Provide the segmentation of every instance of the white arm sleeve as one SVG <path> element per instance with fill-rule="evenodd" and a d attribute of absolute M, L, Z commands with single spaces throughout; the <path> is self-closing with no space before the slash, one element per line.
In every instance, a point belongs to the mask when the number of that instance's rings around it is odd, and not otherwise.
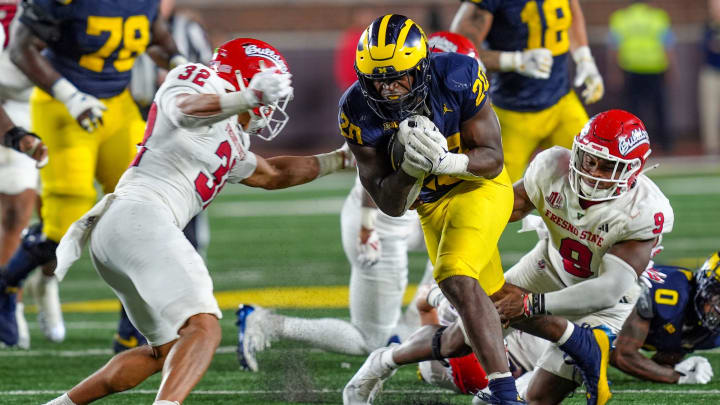
<path fill-rule="evenodd" d="M 235 112 L 223 112 L 210 116 L 197 116 L 184 114 L 177 105 L 177 97 L 184 94 L 199 94 L 192 87 L 174 87 L 164 92 L 160 98 L 159 103 L 163 111 L 175 126 L 186 129 L 192 129 L 210 126 L 218 122 L 226 119 L 233 115 L 238 114 Z"/>
<path fill-rule="evenodd" d="M 591 313 L 614 306 L 635 283 L 637 279 L 637 272 L 626 262 L 613 254 L 605 254 L 601 263 L 598 277 L 570 286 L 561 290 L 545 294 L 545 310 L 554 315 L 581 315 Z"/>

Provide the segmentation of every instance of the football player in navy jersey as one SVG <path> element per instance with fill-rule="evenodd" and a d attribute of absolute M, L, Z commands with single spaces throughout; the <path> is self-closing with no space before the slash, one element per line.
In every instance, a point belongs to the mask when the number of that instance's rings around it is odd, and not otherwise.
<path fill-rule="evenodd" d="M 434 266 L 434 277 L 447 297 L 457 309 L 464 323 L 468 338 L 489 375 L 489 386 L 498 403 L 517 403 L 517 392 L 507 364 L 499 318 L 489 297 L 503 287 L 504 281 L 497 243 L 510 215 L 513 199 L 512 185 L 503 164 L 502 145 L 497 117 L 487 101 L 488 82 L 477 61 L 470 57 L 454 53 L 430 53 L 424 31 L 410 19 L 401 15 L 386 15 L 376 19 L 362 34 L 358 44 L 355 66 L 358 79 L 340 99 L 339 123 L 341 132 L 357 160 L 361 182 L 380 210 L 391 216 L 400 216 L 412 205 L 417 206 L 430 259 Z M 369 403 L 378 385 L 393 372 L 387 367 L 387 374 L 364 378 L 362 368 L 343 390 L 345 404 Z M 405 148 L 401 161 L 392 162 L 386 150 L 393 136 Z M 389 352 L 375 351 L 366 362 L 394 363 Z M 433 348 L 432 358 L 441 356 L 442 331 L 439 331 Z"/>
<path fill-rule="evenodd" d="M 585 85 L 582 95 L 586 104 L 594 103 L 604 95 L 603 82 L 589 49 L 583 14 L 578 0 L 462 0 L 462 4 L 455 16 L 450 30 L 464 35 L 471 39 L 479 49 L 479 55 L 489 70 L 495 72 L 491 78 L 490 96 L 501 125 L 505 163 L 513 183 L 521 177 L 534 151 L 557 145 L 570 148 L 574 137 L 588 120 L 588 116 L 574 91 L 571 91 L 568 61 L 571 55 L 576 64 L 575 87 Z"/>
<path fill-rule="evenodd" d="M 663 283 L 652 283 L 650 288 L 645 288 L 636 305 L 634 310 L 626 320 L 620 333 L 617 338 L 615 350 L 611 353 L 611 364 L 627 373 L 639 378 L 656 382 L 684 384 L 707 384 L 713 376 L 713 369 L 706 358 L 698 356 L 692 356 L 683 360 L 686 355 L 696 350 L 702 350 L 720 347 L 720 252 L 714 252 L 695 274 L 686 269 L 674 266 L 655 266 L 655 269 L 667 275 Z M 648 358 L 638 351 L 642 348 L 656 352 L 652 358 Z"/>
<path fill-rule="evenodd" d="M 51 264 L 55 259 L 55 248 L 70 224 L 91 208 L 96 201 L 95 178 L 101 184 L 105 193 L 112 192 L 118 180 L 136 153 L 136 146 L 142 139 L 145 124 L 127 89 L 135 58 L 153 43 L 167 55 L 166 66 L 184 63 L 186 59 L 179 54 L 164 22 L 157 18 L 159 0 L 126 1 L 54 0 L 27 0 L 22 2 L 22 12 L 8 48 L 11 59 L 36 86 L 30 98 L 31 129 L 42 138 L 53 158 L 41 173 L 42 189 L 42 227 L 32 227 L 9 262 L 0 279 L 0 286 L 18 287 L 34 267 Z"/>

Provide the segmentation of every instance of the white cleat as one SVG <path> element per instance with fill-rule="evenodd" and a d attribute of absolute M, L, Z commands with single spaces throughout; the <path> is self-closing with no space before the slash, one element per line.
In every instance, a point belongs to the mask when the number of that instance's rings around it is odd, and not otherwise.
<path fill-rule="evenodd" d="M 271 311 L 259 306 L 241 305 L 236 313 L 237 317 L 236 324 L 238 327 L 238 343 L 237 354 L 238 360 L 242 368 L 246 370 L 256 372 L 259 368 L 256 357 L 256 354 L 270 347 L 273 339 L 268 329 L 274 323 L 267 318 Z"/>
<path fill-rule="evenodd" d="M 24 314 L 24 305 L 21 301 L 16 304 L 16 320 L 18 332 L 18 338 L 17 347 L 26 350 L 30 348 L 30 339 L 29 328 L 26 320 Z"/>
<path fill-rule="evenodd" d="M 66 333 L 59 296 L 58 280 L 53 276 L 46 276 L 39 271 L 28 280 L 28 284 L 29 289 L 32 294 L 38 309 L 38 314 L 37 319 L 46 338 L 52 342 L 57 343 L 64 341 Z"/>
<path fill-rule="evenodd" d="M 343 393 L 343 405 L 360 405 L 371 404 L 382 388 L 383 382 L 389 378 L 395 373 L 397 369 L 392 369 L 382 364 L 381 359 L 383 353 L 388 350 L 392 350 L 392 346 L 377 349 L 370 354 L 362 366 L 344 388 Z"/>

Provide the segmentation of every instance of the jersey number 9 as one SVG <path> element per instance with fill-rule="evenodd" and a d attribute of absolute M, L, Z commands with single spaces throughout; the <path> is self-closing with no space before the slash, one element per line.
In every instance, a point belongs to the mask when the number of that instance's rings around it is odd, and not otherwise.
<path fill-rule="evenodd" d="M 95 52 L 84 55 L 79 60 L 79 65 L 94 72 L 102 72 L 106 61 L 114 56 L 113 66 L 117 72 L 124 72 L 130 70 L 133 66 L 135 58 L 144 52 L 150 40 L 150 25 L 147 16 L 143 15 L 129 16 L 125 21 L 122 17 L 89 16 L 87 20 L 87 35 L 100 36 L 105 32 L 109 32 L 108 40 Z M 118 49 L 122 42 L 122 48 Z"/>

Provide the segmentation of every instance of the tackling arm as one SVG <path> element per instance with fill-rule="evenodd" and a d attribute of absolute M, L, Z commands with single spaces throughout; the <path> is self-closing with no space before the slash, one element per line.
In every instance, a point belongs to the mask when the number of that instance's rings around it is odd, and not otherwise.
<path fill-rule="evenodd" d="M 620 333 L 615 342 L 616 347 L 611 354 L 610 361 L 612 365 L 623 371 L 640 379 L 664 383 L 677 383 L 681 375 L 671 368 L 661 365 L 643 355 L 639 350 L 642 346 L 649 332 L 650 321 L 642 318 L 635 309 L 627 319 L 624 324 Z"/>
<path fill-rule="evenodd" d="M 397 217 L 403 215 L 407 208 L 408 197 L 419 179 L 409 175 L 403 170 L 393 171 L 388 160 L 376 148 L 357 145 L 348 143 L 349 147 L 356 158 L 361 182 L 379 209 L 388 215 Z"/>
<path fill-rule="evenodd" d="M 654 240 L 641 241 L 630 240 L 616 244 L 604 255 L 600 271 L 597 277 L 568 287 L 561 290 L 544 294 L 544 310 L 555 315 L 577 315 L 589 313 L 613 306 L 618 302 L 646 267 L 650 259 L 650 253 L 654 244 Z"/>
<path fill-rule="evenodd" d="M 514 199 L 513 210 L 510 217 L 509 222 L 514 222 L 522 219 L 528 215 L 535 207 L 527 194 L 524 183 L 524 179 L 520 179 L 513 185 L 514 195 Z"/>
<path fill-rule="evenodd" d="M 257 167 L 251 176 L 241 181 L 241 183 L 251 187 L 257 187 L 270 190 L 286 188 L 306 183 L 324 175 L 337 171 L 345 167 L 345 155 L 341 148 L 329 153 L 311 156 L 282 156 L 265 159 L 257 155 Z"/>

